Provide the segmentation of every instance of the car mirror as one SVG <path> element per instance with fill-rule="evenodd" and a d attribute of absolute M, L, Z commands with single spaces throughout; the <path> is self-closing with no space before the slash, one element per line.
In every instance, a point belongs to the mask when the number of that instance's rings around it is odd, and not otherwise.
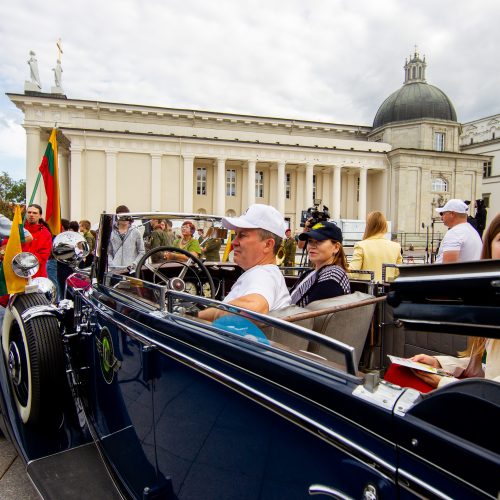
<path fill-rule="evenodd" d="M 21 252 L 14 257 L 12 261 L 12 269 L 15 274 L 20 277 L 25 278 L 29 278 L 37 273 L 39 269 L 39 262 L 36 256 L 29 252 Z"/>
<path fill-rule="evenodd" d="M 84 258 L 88 256 L 90 252 L 90 248 L 86 240 L 81 234 L 71 231 L 67 231 L 56 236 L 53 242 L 52 249 L 52 254 L 57 261 L 65 264 L 71 267 L 76 267 Z"/>

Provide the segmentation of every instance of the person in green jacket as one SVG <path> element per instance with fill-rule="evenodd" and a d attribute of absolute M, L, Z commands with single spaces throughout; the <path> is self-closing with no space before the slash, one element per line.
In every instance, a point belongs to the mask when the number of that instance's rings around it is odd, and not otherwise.
<path fill-rule="evenodd" d="M 82 234 L 89 246 L 89 253 L 87 257 L 82 261 L 81 266 L 82 268 L 87 267 L 91 265 L 93 261 L 93 253 L 96 243 L 95 237 L 90 230 L 91 228 L 91 222 L 88 220 L 81 220 L 79 223 L 79 232 Z"/>
<path fill-rule="evenodd" d="M 196 231 L 194 224 L 190 221 L 185 221 L 181 227 L 181 238 L 174 239 L 173 246 L 175 247 L 183 249 L 195 256 L 199 258 L 201 256 L 202 252 L 198 239 L 192 238 Z M 182 254 L 173 252 L 166 252 L 165 256 L 167 260 L 174 260 L 185 261 L 189 258 Z"/>
<path fill-rule="evenodd" d="M 150 250 L 162 246 L 168 246 L 167 235 L 163 230 L 158 219 L 151 219 L 151 225 L 152 231 L 149 237 L 149 244 Z M 158 263 L 163 261 L 164 257 L 162 252 L 159 252 L 152 255 L 151 259 L 153 263 Z"/>
<path fill-rule="evenodd" d="M 284 257 L 283 266 L 288 267 L 294 267 L 295 265 L 296 248 L 297 246 L 295 239 L 292 235 L 290 229 L 287 229 L 285 233 L 285 238 L 283 243 L 284 251 Z"/>
<path fill-rule="evenodd" d="M 220 238 L 214 238 L 213 236 L 215 229 L 214 227 L 210 227 L 208 230 L 205 238 L 202 242 L 201 248 L 203 252 L 203 256 L 206 261 L 215 262 L 220 262 L 220 256 L 219 251 L 221 247 L 222 241 Z"/>

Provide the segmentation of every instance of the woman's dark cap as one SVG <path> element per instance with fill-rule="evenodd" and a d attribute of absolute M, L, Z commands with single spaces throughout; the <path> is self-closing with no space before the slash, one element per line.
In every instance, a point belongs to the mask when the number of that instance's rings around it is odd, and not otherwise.
<path fill-rule="evenodd" d="M 309 238 L 321 241 L 325 240 L 330 239 L 337 242 L 342 243 L 343 239 L 342 232 L 338 226 L 332 222 L 324 221 L 326 222 L 320 222 L 313 226 L 310 231 L 301 233 L 299 239 L 303 241 L 308 240 Z"/>

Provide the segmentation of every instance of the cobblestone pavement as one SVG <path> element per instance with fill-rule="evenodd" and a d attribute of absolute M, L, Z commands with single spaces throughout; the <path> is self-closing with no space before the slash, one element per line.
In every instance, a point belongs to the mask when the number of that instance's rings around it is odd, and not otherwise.
<path fill-rule="evenodd" d="M 40 496 L 35 489 L 27 475 L 22 461 L 18 456 L 16 451 L 12 445 L 4 437 L 0 437 L 0 498 L 3 500 L 40 500 Z"/>

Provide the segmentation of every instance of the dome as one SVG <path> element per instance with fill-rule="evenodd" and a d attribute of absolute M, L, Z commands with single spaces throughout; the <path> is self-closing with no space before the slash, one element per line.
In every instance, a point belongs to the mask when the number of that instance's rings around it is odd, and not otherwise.
<path fill-rule="evenodd" d="M 376 114 L 373 124 L 374 129 L 389 123 L 418 119 L 437 119 L 457 122 L 456 112 L 452 103 L 445 93 L 435 86 L 428 84 L 425 80 L 425 73 L 426 63 L 416 53 L 405 65 L 405 83 L 401 88 L 389 96 L 382 104 Z"/>

